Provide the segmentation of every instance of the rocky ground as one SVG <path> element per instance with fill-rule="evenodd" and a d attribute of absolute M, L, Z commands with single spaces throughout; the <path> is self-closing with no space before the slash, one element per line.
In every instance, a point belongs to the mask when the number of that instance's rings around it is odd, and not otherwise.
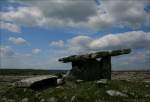
<path fill-rule="evenodd" d="M 50 87 L 44 90 L 35 91 L 31 89 L 27 88 L 19 88 L 15 86 L 13 86 L 13 83 L 22 79 L 26 78 L 33 77 L 33 75 L 23 76 L 16 76 L 0 75 L 0 102 L 150 102 L 150 72 L 147 71 L 143 72 L 134 71 L 130 72 L 123 72 L 119 71 L 121 72 L 112 72 L 112 79 L 111 81 L 107 80 L 89 81 L 75 80 L 77 81 L 66 81 L 66 83 L 62 85 Z"/>

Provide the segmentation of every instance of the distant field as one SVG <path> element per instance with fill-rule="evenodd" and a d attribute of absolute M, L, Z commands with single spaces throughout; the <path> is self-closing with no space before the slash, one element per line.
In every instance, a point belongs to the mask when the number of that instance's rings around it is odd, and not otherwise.
<path fill-rule="evenodd" d="M 45 75 L 50 74 L 63 73 L 63 74 L 67 72 L 69 70 L 47 70 L 33 69 L 0 69 L 0 75 Z M 134 72 L 132 73 L 136 72 L 140 72 L 138 73 L 143 72 L 150 72 L 150 70 L 132 70 L 128 71 L 112 71 L 112 73 L 129 73 L 127 72 L 131 73 Z"/>
<path fill-rule="evenodd" d="M 39 70 L 29 69 L 0 69 L 0 75 L 42 75 L 53 74 L 60 73 L 64 73 L 68 70 L 41 70 L 37 69 Z"/>

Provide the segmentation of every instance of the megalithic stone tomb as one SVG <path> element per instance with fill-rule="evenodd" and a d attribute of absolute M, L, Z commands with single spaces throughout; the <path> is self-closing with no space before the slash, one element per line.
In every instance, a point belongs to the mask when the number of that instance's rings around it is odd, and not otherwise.
<path fill-rule="evenodd" d="M 61 58 L 58 60 L 64 63 L 71 62 L 72 62 L 72 69 L 70 70 L 69 77 L 74 79 L 89 80 L 107 79 L 111 79 L 111 58 L 112 56 L 116 56 L 124 54 L 129 54 L 131 51 L 131 49 L 119 49 L 121 50 L 104 51 L 93 53 L 81 55 L 74 55 L 67 57 Z"/>

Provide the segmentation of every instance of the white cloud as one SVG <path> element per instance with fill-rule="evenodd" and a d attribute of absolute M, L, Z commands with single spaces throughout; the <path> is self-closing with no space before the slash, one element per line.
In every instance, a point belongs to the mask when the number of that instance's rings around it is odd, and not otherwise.
<path fill-rule="evenodd" d="M 80 52 L 91 51 L 95 51 L 110 49 L 126 48 L 130 48 L 132 49 L 149 47 L 150 41 L 150 32 L 136 31 L 131 31 L 133 32 L 129 32 L 114 34 L 109 34 L 99 38 L 94 39 L 88 36 L 78 36 L 73 38 L 68 41 L 68 49 L 78 53 Z"/>
<path fill-rule="evenodd" d="M 55 49 L 54 49 L 47 51 L 41 56 L 40 51 L 41 53 L 41 49 L 38 48 L 32 49 L 32 53 L 28 54 L 15 54 L 15 52 L 9 47 L 2 47 L 0 50 L 1 55 L 6 56 L 13 56 L 11 57 L 2 58 L 1 63 L 3 64 L 0 67 L 4 67 L 11 68 L 13 67 L 18 68 L 42 68 L 42 67 L 46 68 L 50 68 L 49 65 L 52 68 L 71 68 L 71 65 L 67 64 L 63 66 L 63 64 L 58 62 L 57 60 L 62 57 L 67 56 L 74 54 L 80 54 L 80 52 L 87 53 L 93 51 L 98 51 L 112 49 L 117 49 L 124 48 L 128 47 L 132 49 L 131 53 L 126 55 L 114 57 L 112 59 L 112 69 L 118 70 L 118 69 L 122 70 L 137 69 L 149 69 L 150 64 L 149 63 L 150 59 L 149 55 L 150 55 L 149 49 L 150 39 L 150 34 L 149 32 L 139 31 L 130 31 L 132 32 L 127 32 L 115 34 L 109 34 L 102 37 L 93 38 L 88 36 L 77 36 L 70 39 L 63 44 L 66 45 L 59 50 Z"/>
<path fill-rule="evenodd" d="M 63 47 L 64 45 L 64 41 L 62 40 L 58 40 L 60 41 L 54 41 L 50 42 L 50 46 Z"/>
<path fill-rule="evenodd" d="M 59 20 L 60 19 L 65 21 L 70 20 L 77 22 L 86 20 L 90 16 L 96 14 L 96 10 L 97 10 L 96 4 L 94 0 L 89 0 L 85 2 L 86 1 L 79 0 L 75 1 L 71 0 L 46 0 L 42 1 L 38 0 L 39 1 L 32 0 L 28 0 L 30 1 L 23 1 L 23 2 L 35 7 L 39 8 L 43 13 L 46 17 L 51 18 L 55 18 Z"/>
<path fill-rule="evenodd" d="M 0 15 L 0 19 L 4 20 L 5 21 L 9 21 L 13 22 L 17 24 L 32 26 L 33 25 L 41 25 L 42 23 L 43 21 L 44 23 L 44 18 L 42 13 L 38 8 L 34 7 L 20 7 L 15 10 L 11 10 L 7 12 L 2 12 L 1 10 Z"/>
<path fill-rule="evenodd" d="M 150 32 L 136 31 L 131 31 L 133 32 L 129 32 L 114 34 L 109 34 L 100 38 L 96 39 L 90 43 L 90 47 L 95 49 L 98 48 L 109 48 L 128 47 L 134 48 L 138 47 L 147 46 L 150 42 Z"/>
<path fill-rule="evenodd" d="M 121 26 L 129 26 L 133 28 L 134 28 L 144 25 L 149 25 L 150 23 L 149 19 L 150 17 L 149 13 L 144 10 L 146 7 L 150 2 L 147 0 L 141 0 L 143 1 L 138 0 L 134 0 L 130 1 L 131 0 L 126 1 L 122 0 L 114 0 L 116 1 L 109 0 L 101 0 L 103 1 L 99 1 L 101 2 L 100 9 L 100 10 L 102 13 L 105 12 L 103 15 L 104 15 L 108 14 L 107 15 L 105 20 L 108 21 L 108 20 L 106 19 L 111 18 L 111 23 Z"/>
<path fill-rule="evenodd" d="M 21 31 L 20 27 L 15 24 L 11 23 L 7 23 L 2 21 L 0 21 L 0 29 L 5 29 L 12 32 L 20 33 Z"/>
<path fill-rule="evenodd" d="M 135 70 L 133 69 L 137 70 L 139 69 L 140 70 L 150 70 L 150 62 L 149 64 L 150 60 L 150 53 L 148 53 L 149 49 L 142 49 L 138 50 L 131 50 L 133 51 L 129 54 L 124 56 L 120 56 L 114 57 L 112 59 L 112 65 L 114 70 Z"/>
<path fill-rule="evenodd" d="M 13 43 L 13 44 L 20 45 L 29 44 L 26 40 L 20 37 L 17 38 L 13 37 L 9 37 L 9 39 L 7 39 Z"/>
<path fill-rule="evenodd" d="M 42 1 L 38 0 L 39 1 L 32 0 L 28 0 L 26 1 L 22 1 L 20 2 L 25 3 L 29 6 L 27 7 L 19 7 L 19 8 L 15 10 L 11 10 L 7 12 L 0 12 L 0 19 L 7 21 L 11 21 L 16 23 L 18 24 L 32 26 L 61 26 L 82 27 L 86 27 L 94 29 L 104 29 L 108 27 L 114 26 L 121 27 L 127 26 L 133 28 L 138 28 L 144 25 L 145 26 L 149 26 L 150 24 L 150 14 L 145 10 L 146 6 L 150 3 L 149 0 L 140 0 L 142 1 L 136 0 L 129 1 L 117 0 L 114 1 L 110 0 L 100 0 L 100 5 L 97 5 L 95 1 L 94 0 L 90 0 L 86 1 L 80 0 L 75 1 L 71 0 L 46 0 Z"/>
<path fill-rule="evenodd" d="M 69 40 L 68 39 L 68 43 L 67 41 L 68 45 L 67 43 L 69 51 L 76 52 L 84 51 L 82 52 L 87 51 L 89 51 L 89 42 L 90 44 L 92 40 L 93 42 L 93 39 L 87 36 L 77 36 L 73 38 Z"/>
<path fill-rule="evenodd" d="M 1 46 L 0 49 L 0 57 L 9 57 L 14 55 L 15 53 L 11 47 L 7 46 Z"/>
<path fill-rule="evenodd" d="M 41 51 L 41 49 L 37 48 L 33 49 L 32 48 L 32 53 L 35 54 L 39 54 Z"/>

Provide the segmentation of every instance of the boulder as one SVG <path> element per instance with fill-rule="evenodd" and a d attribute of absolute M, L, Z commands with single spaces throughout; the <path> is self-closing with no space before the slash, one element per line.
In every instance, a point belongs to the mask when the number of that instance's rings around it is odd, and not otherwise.
<path fill-rule="evenodd" d="M 113 90 L 107 90 L 106 93 L 111 96 L 119 96 L 123 97 L 127 97 L 129 96 L 121 92 Z"/>
<path fill-rule="evenodd" d="M 29 102 L 29 99 L 27 98 L 23 98 L 21 102 Z"/>
<path fill-rule="evenodd" d="M 72 96 L 71 101 L 72 102 L 79 102 L 79 100 L 77 96 Z"/>
<path fill-rule="evenodd" d="M 58 78 L 57 81 L 57 85 L 61 85 L 64 84 L 64 79 L 62 78 Z"/>
<path fill-rule="evenodd" d="M 105 85 L 109 82 L 108 81 L 107 79 L 100 79 L 102 80 L 97 80 L 95 83 L 98 85 Z"/>
<path fill-rule="evenodd" d="M 75 81 L 77 82 L 75 83 L 80 83 L 84 81 L 85 80 L 81 80 L 79 79 Z"/>
<path fill-rule="evenodd" d="M 57 76 L 47 75 L 43 75 L 45 76 L 38 76 L 25 79 L 21 80 L 16 82 L 15 85 L 18 87 L 29 87 L 35 89 L 33 88 L 37 89 L 35 88 L 39 89 L 37 88 L 42 89 L 40 88 L 45 87 L 53 85 L 57 85 Z"/>

